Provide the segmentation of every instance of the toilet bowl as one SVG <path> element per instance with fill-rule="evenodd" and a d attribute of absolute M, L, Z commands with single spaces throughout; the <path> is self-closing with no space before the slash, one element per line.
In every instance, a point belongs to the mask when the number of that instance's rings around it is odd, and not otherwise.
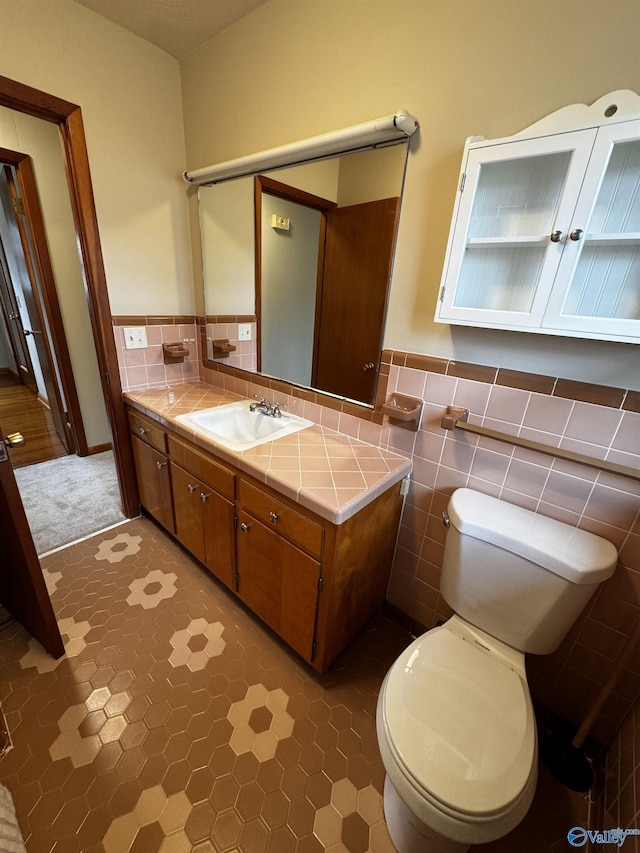
<path fill-rule="evenodd" d="M 422 846 L 411 848 L 397 843 L 392 829 L 399 824 L 387 815 L 394 795 L 386 790 L 385 812 L 392 837 L 398 849 L 424 852 L 425 826 L 430 828 L 435 839 L 441 835 L 458 843 L 441 850 L 464 851 L 469 844 L 489 842 L 509 832 L 522 820 L 532 802 L 537 776 L 537 739 L 533 710 L 524 672 L 524 659 L 499 642 L 454 616 L 444 625 L 420 636 L 402 653 L 385 678 L 378 698 L 377 717 L 378 741 L 390 786 L 415 817 L 414 828 Z"/>
<path fill-rule="evenodd" d="M 614 573 L 618 552 L 607 540 L 468 489 L 458 489 L 450 500 L 441 587 L 442 595 L 455 612 L 447 622 L 415 639 L 401 654 L 386 675 L 378 697 L 376 721 L 378 741 L 386 773 L 384 800 L 385 819 L 393 842 L 400 853 L 462 853 L 471 845 L 486 843 L 506 835 L 520 823 L 530 807 L 537 781 L 537 737 L 533 708 L 526 677 L 524 652 L 549 653 L 559 645 L 577 616 L 602 580 Z"/>

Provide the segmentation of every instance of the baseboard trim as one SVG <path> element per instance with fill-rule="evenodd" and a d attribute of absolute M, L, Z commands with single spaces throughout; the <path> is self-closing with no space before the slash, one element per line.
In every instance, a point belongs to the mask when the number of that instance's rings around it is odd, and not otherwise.
<path fill-rule="evenodd" d="M 88 447 L 88 451 L 87 455 L 92 455 L 101 453 L 112 449 L 112 444 L 109 442 L 102 444 Z"/>
<path fill-rule="evenodd" d="M 398 607 L 387 600 L 385 600 L 382 605 L 381 610 L 382 614 L 392 621 L 404 628 L 415 637 L 420 636 L 428 630 L 423 624 L 408 615 Z"/>

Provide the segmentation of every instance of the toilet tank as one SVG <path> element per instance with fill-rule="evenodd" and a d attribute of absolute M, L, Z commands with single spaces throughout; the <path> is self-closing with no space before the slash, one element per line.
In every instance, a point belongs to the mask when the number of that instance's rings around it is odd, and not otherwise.
<path fill-rule="evenodd" d="M 613 574 L 617 561 L 617 551 L 609 541 L 590 533 L 470 489 L 462 488 L 454 492 L 448 505 L 449 527 L 447 533 L 441 583 L 442 596 L 455 612 L 472 624 L 520 651 L 538 654 L 551 653 L 557 648 L 601 582 Z"/>

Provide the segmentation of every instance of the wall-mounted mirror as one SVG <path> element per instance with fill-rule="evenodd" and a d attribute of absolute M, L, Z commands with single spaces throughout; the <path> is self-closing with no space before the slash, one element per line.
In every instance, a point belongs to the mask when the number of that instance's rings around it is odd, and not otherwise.
<path fill-rule="evenodd" d="M 209 359 L 370 405 L 374 401 L 408 146 L 403 142 L 342 155 L 198 188 Z"/>

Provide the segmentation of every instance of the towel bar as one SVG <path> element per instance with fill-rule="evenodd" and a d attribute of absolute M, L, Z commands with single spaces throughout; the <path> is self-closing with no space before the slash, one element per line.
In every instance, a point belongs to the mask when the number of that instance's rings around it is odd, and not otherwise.
<path fill-rule="evenodd" d="M 442 428 L 448 430 L 461 429 L 465 431 L 536 451 L 605 471 L 640 480 L 640 470 L 604 460 L 555 447 L 467 422 L 469 410 L 462 407 L 448 406 L 446 413 L 443 417 L 441 423 Z"/>

